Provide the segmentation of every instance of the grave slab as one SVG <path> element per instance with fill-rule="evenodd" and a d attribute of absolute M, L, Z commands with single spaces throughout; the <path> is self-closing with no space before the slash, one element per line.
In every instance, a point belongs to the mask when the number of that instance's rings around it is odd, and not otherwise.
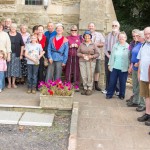
<path fill-rule="evenodd" d="M 23 113 L 24 112 L 20 112 L 8 111 L 0 111 L 0 124 L 18 124 L 18 122 L 21 117 Z"/>
<path fill-rule="evenodd" d="M 53 121 L 54 117 L 54 114 L 52 114 L 44 113 L 45 114 L 41 113 L 43 114 L 31 112 L 25 112 L 21 119 L 20 118 L 19 125 L 23 125 L 36 126 L 48 126 L 48 127 L 52 126 Z"/>

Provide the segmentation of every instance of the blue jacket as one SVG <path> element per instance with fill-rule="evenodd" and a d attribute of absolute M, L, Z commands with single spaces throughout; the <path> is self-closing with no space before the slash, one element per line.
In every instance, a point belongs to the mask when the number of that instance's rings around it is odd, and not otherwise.
<path fill-rule="evenodd" d="M 52 59 L 54 61 L 58 61 L 64 63 L 62 64 L 66 64 L 68 57 L 68 52 L 69 48 L 68 45 L 68 41 L 65 37 L 63 43 L 60 48 L 61 49 L 57 50 L 56 49 L 54 45 L 54 37 L 52 37 L 49 42 L 48 49 L 48 59 Z"/>

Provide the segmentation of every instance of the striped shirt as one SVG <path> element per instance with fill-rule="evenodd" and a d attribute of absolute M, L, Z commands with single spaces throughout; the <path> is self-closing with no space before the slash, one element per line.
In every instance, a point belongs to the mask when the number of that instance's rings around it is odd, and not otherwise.
<path fill-rule="evenodd" d="M 104 52 L 106 56 L 107 54 L 107 53 L 112 51 L 114 44 L 118 42 L 118 38 L 119 32 L 118 33 L 113 35 L 112 31 L 111 33 L 110 33 L 106 36 L 105 43 Z"/>

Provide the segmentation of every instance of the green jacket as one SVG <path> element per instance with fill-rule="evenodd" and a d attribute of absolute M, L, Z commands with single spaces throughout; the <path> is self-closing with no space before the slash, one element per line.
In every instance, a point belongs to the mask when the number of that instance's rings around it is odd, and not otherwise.
<path fill-rule="evenodd" d="M 130 52 L 128 48 L 129 48 L 129 44 L 127 43 L 126 43 L 123 50 L 122 61 L 121 67 L 122 67 L 121 71 L 123 72 L 127 72 L 128 71 L 129 63 L 129 56 Z M 112 71 L 114 67 L 115 57 L 117 57 L 116 54 L 118 50 L 122 48 L 122 47 L 119 43 L 118 41 L 113 47 L 111 55 L 109 61 L 108 65 L 110 66 L 110 71 Z"/>

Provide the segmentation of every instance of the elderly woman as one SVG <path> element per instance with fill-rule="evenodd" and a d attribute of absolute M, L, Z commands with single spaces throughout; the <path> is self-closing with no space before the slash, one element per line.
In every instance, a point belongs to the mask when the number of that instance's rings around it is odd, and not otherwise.
<path fill-rule="evenodd" d="M 27 31 L 27 26 L 24 24 L 23 23 L 20 27 L 20 31 L 24 44 L 30 43 L 30 35 Z M 21 61 L 21 68 L 22 74 L 21 83 L 24 83 L 25 81 L 26 76 L 27 78 L 27 62 L 24 56 L 23 58 Z M 25 50 L 23 53 L 23 56 L 25 54 Z"/>
<path fill-rule="evenodd" d="M 10 60 L 11 48 L 11 44 L 10 39 L 7 33 L 3 31 L 4 27 L 2 23 L 0 21 L 0 50 L 3 50 L 5 54 L 7 57 L 7 62 L 11 61 Z M 5 87 L 5 80 L 3 80 L 3 85 L 1 86 Z"/>
<path fill-rule="evenodd" d="M 143 98 L 139 96 L 139 86 L 138 75 L 138 71 L 139 59 L 138 61 L 137 56 L 143 43 L 145 42 L 144 32 L 142 31 L 140 31 L 136 34 L 138 35 L 137 38 L 138 41 L 133 48 L 131 54 L 131 61 L 130 66 L 128 72 L 131 73 L 132 73 L 132 77 L 133 91 L 134 96 L 133 97 L 132 101 L 129 101 L 127 104 L 128 107 L 139 107 L 135 110 L 140 111 L 144 111 L 145 109 L 145 103 Z"/>
<path fill-rule="evenodd" d="M 62 66 L 63 68 L 66 64 L 68 57 L 68 40 L 62 35 L 64 30 L 64 28 L 62 24 L 60 23 L 59 22 L 56 26 L 56 30 L 57 34 L 56 36 L 51 38 L 49 42 L 48 49 L 48 54 L 49 64 L 47 72 L 46 80 L 49 81 L 47 80 L 52 80 L 61 79 L 62 71 Z"/>
<path fill-rule="evenodd" d="M 77 50 L 80 45 L 81 41 L 81 36 L 77 34 L 78 30 L 77 26 L 75 25 L 74 24 L 71 28 L 71 35 L 67 37 L 69 46 L 68 59 L 66 65 L 66 71 L 65 73 L 66 81 L 71 82 L 73 78 L 74 85 L 78 87 L 77 88 L 79 87 L 80 76 L 79 61 L 79 57 L 77 55 Z"/>
<path fill-rule="evenodd" d="M 82 92 L 81 91 L 81 95 L 92 95 L 93 83 L 94 76 L 93 76 L 94 74 L 96 62 L 96 58 L 100 57 L 99 56 L 98 48 L 93 42 L 92 44 L 91 38 L 92 40 L 92 36 L 90 31 L 85 31 L 83 36 L 84 40 L 84 41 L 79 47 L 77 53 L 78 58 L 79 56 L 79 62 L 81 75 L 83 82 L 83 86 L 84 88 Z"/>
<path fill-rule="evenodd" d="M 21 59 L 23 58 L 23 54 L 24 44 L 21 34 L 16 31 L 17 27 L 18 26 L 14 23 L 12 23 L 10 27 L 10 32 L 9 30 L 8 34 L 10 38 L 11 44 L 12 55 L 11 53 L 11 60 L 12 61 L 8 62 L 8 69 L 6 75 L 8 78 L 8 88 L 14 87 L 12 88 L 17 88 L 16 84 L 15 83 L 16 77 L 21 77 Z"/>
<path fill-rule="evenodd" d="M 122 101 L 125 97 L 125 95 L 126 83 L 128 74 L 129 60 L 129 52 L 128 48 L 129 46 L 127 42 L 126 43 L 127 37 L 125 32 L 121 32 L 120 34 L 119 32 L 118 39 L 119 40 L 113 47 L 113 48 L 108 65 L 109 69 L 111 72 L 110 77 L 110 81 L 108 89 L 106 96 L 106 99 L 111 99 L 114 93 L 116 86 L 118 78 L 119 78 L 120 87 L 119 96 L 119 97 Z"/>

